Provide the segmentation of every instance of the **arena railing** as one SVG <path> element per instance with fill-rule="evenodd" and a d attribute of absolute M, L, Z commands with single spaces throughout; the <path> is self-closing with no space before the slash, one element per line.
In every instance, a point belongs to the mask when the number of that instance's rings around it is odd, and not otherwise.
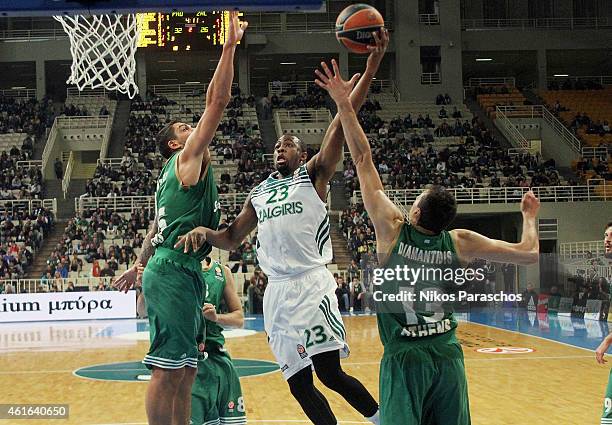
<path fill-rule="evenodd" d="M 273 81 L 268 83 L 268 95 L 274 95 L 281 96 L 288 91 L 295 91 L 296 94 L 304 95 L 308 93 L 308 88 L 316 86 L 313 81 L 299 80 L 301 81 Z M 380 80 L 376 79 L 372 81 L 370 88 L 370 94 L 374 88 L 383 93 L 392 93 L 398 101 L 399 93 L 395 80 Z"/>
<path fill-rule="evenodd" d="M 603 86 L 604 85 L 612 85 L 612 76 L 568 76 L 564 77 L 558 76 L 559 77 L 552 76 L 554 77 L 547 77 L 547 83 L 555 81 L 561 84 L 567 80 L 578 82 L 578 81 L 585 82 L 591 82 L 598 83 Z"/>
<path fill-rule="evenodd" d="M 275 113 L 281 123 L 285 123 L 289 124 L 294 123 L 310 123 L 329 122 L 331 117 L 330 111 L 326 108 L 320 109 L 304 108 L 306 109 L 294 109 L 290 110 L 284 109 L 276 110 Z"/>
<path fill-rule="evenodd" d="M 54 145 L 59 134 L 58 118 L 55 119 L 46 139 L 46 141 L 41 159 L 42 164 L 41 164 L 43 171 L 47 168 Z"/>
<path fill-rule="evenodd" d="M 612 266 L 594 265 L 583 265 L 567 264 L 569 265 L 564 265 L 565 269 L 571 274 L 575 276 L 579 275 L 583 275 L 593 273 L 595 277 L 603 277 L 609 281 L 612 277 Z"/>
<path fill-rule="evenodd" d="M 68 159 L 66 168 L 63 176 L 62 183 L 62 190 L 64 199 L 66 199 L 69 188 L 75 160 L 74 157 L 74 152 L 70 151 L 69 157 Z"/>
<path fill-rule="evenodd" d="M 85 88 L 81 90 L 76 87 L 67 87 L 67 97 L 95 97 L 108 98 L 108 94 L 112 92 L 103 88 L 93 89 Z"/>
<path fill-rule="evenodd" d="M 273 33 L 296 32 L 333 32 L 335 28 L 337 13 L 328 12 L 323 13 L 250 13 L 247 12 L 243 18 L 249 22 L 249 31 L 252 33 Z M 393 28 L 393 16 L 386 16 L 385 27 L 391 31 Z"/>
<path fill-rule="evenodd" d="M 67 34 L 60 28 L 55 29 L 40 29 L 18 30 L 4 30 L 0 31 L 0 39 L 4 42 L 13 42 L 36 41 L 44 41 L 68 38 Z"/>
<path fill-rule="evenodd" d="M 511 112 L 508 107 L 504 107 L 496 106 L 496 119 L 500 121 L 506 137 L 510 138 L 514 143 L 512 144 L 516 146 L 520 149 L 527 150 L 531 150 L 531 144 L 509 119 L 505 112 Z"/>
<path fill-rule="evenodd" d="M 180 84 L 167 84 L 151 85 L 147 87 L 148 91 L 158 95 L 166 96 L 180 94 L 178 95 L 193 96 L 195 94 L 205 96 L 208 87 L 208 83 L 186 83 Z M 232 83 L 232 88 L 238 88 L 238 83 Z"/>
<path fill-rule="evenodd" d="M 596 257 L 604 255 L 605 253 L 604 243 L 600 240 L 598 241 L 591 241 L 569 242 L 561 243 L 559 246 L 559 253 L 562 257 L 569 258 L 579 258 L 583 259 L 589 258 L 589 255 Z"/>
<path fill-rule="evenodd" d="M 531 188 L 541 202 L 572 202 L 595 201 L 612 201 L 612 184 L 604 184 L 603 185 L 559 186 L 535 187 Z M 521 202 L 523 195 L 530 189 L 523 187 L 484 187 L 482 188 L 452 188 L 448 189 L 454 196 L 458 204 L 482 204 L 515 203 Z M 422 192 L 422 189 L 408 189 L 404 190 L 389 190 L 385 192 L 392 201 L 399 205 L 411 205 Z M 362 203 L 361 191 L 355 191 L 351 200 L 353 204 Z"/>
<path fill-rule="evenodd" d="M 612 19 L 605 17 L 597 18 L 548 18 L 526 19 L 461 19 L 462 30 L 480 30 L 484 29 L 495 30 L 517 29 L 528 30 L 536 29 L 549 30 L 553 29 L 560 30 L 589 29 L 612 28 Z"/>
<path fill-rule="evenodd" d="M 427 85 L 436 84 L 440 84 L 441 80 L 440 73 L 422 73 L 421 76 L 421 84 L 429 84 Z"/>
<path fill-rule="evenodd" d="M 588 146 L 584 146 L 586 147 L 582 147 L 582 157 L 585 159 L 592 159 L 597 158 L 601 160 L 606 160 L 609 154 L 609 148 L 606 146 L 594 147 Z"/>
<path fill-rule="evenodd" d="M 146 209 L 155 209 L 155 203 L 154 196 L 125 196 L 109 198 L 105 197 L 91 197 L 83 196 L 75 199 L 75 210 L 78 215 L 87 209 L 97 209 L 101 208 L 119 212 L 129 213 L 140 210 L 144 207 Z M 225 194 L 219 194 L 219 201 L 222 207 L 232 207 L 236 205 L 242 206 L 250 192 L 233 192 Z"/>
<path fill-rule="evenodd" d="M 89 277 L 67 278 L 53 278 L 45 281 L 45 286 L 48 285 L 51 287 L 56 284 L 59 292 L 65 292 L 71 282 L 76 288 L 88 287 L 87 291 L 95 291 L 100 282 L 104 282 L 105 285 L 109 287 L 117 276 L 115 277 Z M 11 284 L 18 294 L 24 292 L 30 293 L 47 292 L 49 291 L 40 290 L 43 286 L 43 279 L 7 279 L 3 280 L 0 280 L 0 285 Z"/>
<path fill-rule="evenodd" d="M 516 82 L 514 77 L 489 77 L 485 78 L 469 78 L 467 87 L 492 86 L 499 86 L 501 85 L 506 86 L 515 87 Z"/>
<path fill-rule="evenodd" d="M 53 198 L 54 199 L 32 199 L 28 200 L 24 199 L 20 200 L 0 200 L 0 213 L 9 210 L 26 210 L 30 214 L 36 209 L 40 208 L 44 208 L 50 210 L 55 217 L 57 213 L 57 199 Z"/>
<path fill-rule="evenodd" d="M 419 14 L 418 16 L 420 25 L 421 24 L 428 25 L 439 25 L 440 23 L 440 18 L 438 14 Z"/>
<path fill-rule="evenodd" d="M 60 116 L 55 119 L 58 125 L 59 130 L 88 129 L 94 128 L 95 129 L 106 128 L 111 120 L 110 116 Z"/>
<path fill-rule="evenodd" d="M 520 132 L 509 120 L 505 121 L 509 118 L 541 118 L 545 120 L 561 138 L 567 144 L 577 153 L 581 152 L 582 144 L 580 140 L 572 133 L 543 105 L 522 105 L 518 106 L 497 106 L 496 109 L 497 116 L 501 118 L 507 130 L 514 134 L 518 133 L 523 140 L 524 138 Z M 516 131 L 512 130 L 506 126 L 511 125 Z"/>
<path fill-rule="evenodd" d="M 17 167 L 32 168 L 41 168 L 42 166 L 42 160 L 27 160 L 23 161 L 17 161 L 16 165 Z"/>
<path fill-rule="evenodd" d="M 0 91 L 0 96 L 12 98 L 26 98 L 28 99 L 36 97 L 36 89 L 4 89 Z"/>
<path fill-rule="evenodd" d="M 274 119 L 275 129 L 278 135 L 286 134 L 285 133 L 286 128 L 290 132 L 292 124 L 313 124 L 317 123 L 321 126 L 328 127 L 332 120 L 330 111 L 327 109 L 299 109 L 291 110 L 281 109 L 274 111 Z"/>

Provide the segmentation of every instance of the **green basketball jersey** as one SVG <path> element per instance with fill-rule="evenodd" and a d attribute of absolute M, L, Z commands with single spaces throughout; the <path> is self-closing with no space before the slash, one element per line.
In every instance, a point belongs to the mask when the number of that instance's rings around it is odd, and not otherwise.
<path fill-rule="evenodd" d="M 217 230 L 220 218 L 220 205 L 216 185 L 214 179 L 212 166 L 209 164 L 205 177 L 195 185 L 187 188 L 182 187 L 176 172 L 176 168 L 179 155 L 178 152 L 171 157 L 161 171 L 157 184 L 156 197 L 156 208 L 158 219 L 158 232 L 152 240 L 154 247 L 164 247 L 172 250 L 179 237 L 200 226 Z M 212 249 L 210 244 L 206 243 L 196 252 L 191 251 L 189 255 L 201 262 Z M 184 252 L 182 247 L 175 251 Z"/>
<path fill-rule="evenodd" d="M 217 262 L 213 261 L 210 269 L 202 272 L 207 289 L 207 293 L 205 298 L 205 302 L 215 305 L 218 314 L 225 310 L 224 293 L 226 282 L 225 269 Z M 222 347 L 225 343 L 225 339 L 222 333 L 223 327 L 217 323 L 212 321 L 206 320 L 206 334 L 205 345 L 208 346 L 212 344 Z"/>
<path fill-rule="evenodd" d="M 421 273 L 418 279 L 407 282 L 405 273 L 400 281 L 394 278 L 384 280 L 381 285 L 373 288 L 385 294 L 413 293 L 413 300 L 401 299 L 397 301 L 381 301 L 375 296 L 377 303 L 377 321 L 381 340 L 386 349 L 391 345 L 398 349 L 398 342 L 402 347 L 406 344 L 418 344 L 436 341 L 444 336 L 454 338 L 454 333 L 457 323 L 452 313 L 452 306 L 436 297 L 436 292 L 440 294 L 448 294 L 456 291 L 456 286 L 452 280 L 453 273 L 459 266 L 450 232 L 444 231 L 437 235 L 428 235 L 420 233 L 407 222 L 402 226 L 400 234 L 385 269 L 409 268 Z"/>

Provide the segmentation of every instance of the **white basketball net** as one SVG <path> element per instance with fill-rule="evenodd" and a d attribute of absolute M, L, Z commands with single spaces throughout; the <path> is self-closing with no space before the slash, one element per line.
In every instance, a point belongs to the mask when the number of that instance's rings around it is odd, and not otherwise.
<path fill-rule="evenodd" d="M 126 94 L 132 99 L 138 92 L 138 88 L 135 82 L 136 64 L 135 54 L 137 49 L 139 33 L 136 14 L 127 15 L 59 16 L 54 17 L 57 21 L 61 22 L 64 30 L 69 36 L 73 60 L 71 70 L 71 75 L 67 83 L 76 85 L 80 91 L 87 88 L 104 88 L 111 91 L 118 91 Z"/>

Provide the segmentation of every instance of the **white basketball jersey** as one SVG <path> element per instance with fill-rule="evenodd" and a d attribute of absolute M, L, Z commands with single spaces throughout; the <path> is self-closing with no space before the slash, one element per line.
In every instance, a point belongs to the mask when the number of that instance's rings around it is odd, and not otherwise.
<path fill-rule="evenodd" d="M 251 192 L 251 202 L 258 216 L 257 255 L 260 266 L 268 277 L 275 278 L 298 274 L 329 263 L 333 256 L 330 235 L 330 225 L 326 205 L 319 197 L 310 179 L 305 164 L 290 176 L 278 179 L 270 176 Z"/>

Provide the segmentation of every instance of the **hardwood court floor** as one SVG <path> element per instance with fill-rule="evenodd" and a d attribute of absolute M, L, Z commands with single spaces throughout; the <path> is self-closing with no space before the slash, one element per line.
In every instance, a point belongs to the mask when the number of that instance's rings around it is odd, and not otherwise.
<path fill-rule="evenodd" d="M 138 332 L 134 321 L 98 321 L 31 324 L 0 324 L 0 403 L 65 403 L 70 405 L 70 420 L 0 420 L 0 424 L 32 425 L 53 424 L 145 424 L 144 399 L 147 383 L 106 381 L 86 379 L 72 374 L 76 369 L 94 365 L 141 360 L 148 347 L 148 342 L 130 337 Z M 473 425 L 580 425 L 598 423 L 610 366 L 600 366 L 595 363 L 593 352 L 513 331 L 503 330 L 475 323 L 460 323 L 458 334 L 464 348 L 469 387 Z M 243 378 L 242 383 L 250 423 L 263 425 L 309 423 L 292 397 L 280 373 L 273 373 Z M 345 317 L 352 356 L 342 363 L 346 371 L 359 378 L 374 395 L 378 397 L 378 366 L 382 351 L 378 338 L 375 318 L 371 316 Z M 259 332 L 252 335 L 229 339 L 227 345 L 234 358 L 274 360 L 268 348 L 264 332 Z M 321 387 L 339 420 L 345 423 L 365 423 L 363 418 L 336 395 Z M 535 350 L 524 354 L 483 354 L 474 350 L 494 347 L 520 347 Z M 591 339 L 590 345 L 596 344 L 603 332 L 583 336 Z"/>

